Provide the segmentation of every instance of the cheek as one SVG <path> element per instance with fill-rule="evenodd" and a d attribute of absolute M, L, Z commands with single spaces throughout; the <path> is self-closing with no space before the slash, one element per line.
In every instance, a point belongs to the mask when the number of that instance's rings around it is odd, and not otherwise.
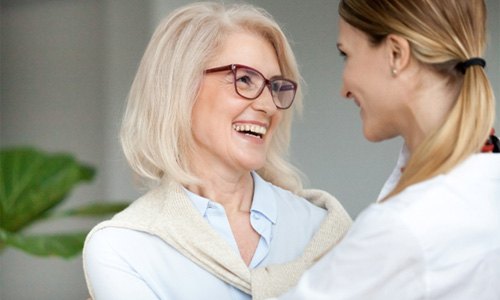
<path fill-rule="evenodd" d="M 275 135 L 277 130 L 283 126 L 284 125 L 286 125 L 282 123 L 287 121 L 284 120 L 288 117 L 285 116 L 283 111 L 278 111 L 273 115 L 272 119 L 271 130 L 269 130 L 269 133 L 271 133 L 270 137 L 273 138 Z"/>
<path fill-rule="evenodd" d="M 198 99 L 196 103 L 194 105 L 192 111 L 192 115 L 191 115 L 193 127 L 197 127 L 200 123 L 203 123 L 206 116 L 210 114 L 209 107 L 209 106 L 204 105 L 204 102 L 199 99 Z"/>
<path fill-rule="evenodd" d="M 366 74 L 366 66 L 359 66 L 359 63 L 351 62 L 346 62 L 346 64 L 343 73 L 343 83 L 345 88 L 351 92 L 354 92 L 354 90 L 361 88 L 366 84 L 365 76 Z"/>
<path fill-rule="evenodd" d="M 273 118 L 273 123 L 275 123 L 277 128 L 281 123 L 282 123 L 285 117 L 285 115 L 284 111 L 280 110 L 277 110 L 274 115 Z"/>

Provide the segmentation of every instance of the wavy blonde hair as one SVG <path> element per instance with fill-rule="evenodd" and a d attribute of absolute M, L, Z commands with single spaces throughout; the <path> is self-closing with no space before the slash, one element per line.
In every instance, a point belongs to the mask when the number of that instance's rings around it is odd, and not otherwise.
<path fill-rule="evenodd" d="M 141 61 L 130 91 L 121 129 L 121 141 L 123 150 L 132 169 L 149 184 L 167 180 L 173 180 L 185 185 L 200 182 L 198 178 L 191 172 L 187 155 L 194 145 L 194 141 L 191 130 L 191 112 L 208 62 L 219 54 L 226 38 L 232 32 L 243 30 L 254 33 L 266 39 L 275 48 L 282 75 L 299 83 L 302 82 L 295 57 L 285 36 L 279 26 L 267 12 L 253 6 L 241 4 L 225 5 L 213 2 L 200 2 L 181 7 L 163 19 L 153 34 Z M 288 160 L 288 148 L 290 143 L 293 112 L 300 112 L 302 107 L 302 94 L 299 86 L 293 107 L 283 112 L 283 118 L 273 138 L 265 166 L 257 171 L 262 177 L 276 185 L 292 191 L 299 191 L 302 187 L 301 174 Z"/>
<path fill-rule="evenodd" d="M 478 152 L 484 144 L 492 127 L 495 116 L 495 101 L 491 86 L 484 69 L 480 67 L 469 67 L 463 75 L 457 68 L 457 64 L 474 57 L 483 57 L 486 41 L 486 6 L 484 0 L 341 0 L 339 6 L 339 14 L 348 23 L 366 33 L 374 46 L 379 45 L 389 33 L 405 37 L 409 42 L 413 57 L 449 78 L 449 84 L 461 84 L 458 97 L 444 124 L 426 138 L 414 151 L 397 186 L 385 199 L 389 198 L 399 193 L 409 186 L 449 171 L 473 153 Z"/>

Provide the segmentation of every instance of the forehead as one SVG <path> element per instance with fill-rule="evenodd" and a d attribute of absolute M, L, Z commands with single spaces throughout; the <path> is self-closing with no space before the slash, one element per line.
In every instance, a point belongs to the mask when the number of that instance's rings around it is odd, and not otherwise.
<path fill-rule="evenodd" d="M 236 31 L 228 34 L 222 43 L 218 53 L 215 56 L 211 63 L 211 66 L 218 66 L 230 64 L 240 64 L 252 67 L 260 71 L 265 74 L 270 73 L 274 74 L 279 73 L 279 60 L 276 51 L 271 42 L 260 35 L 259 34 L 247 31 Z"/>
<path fill-rule="evenodd" d="M 338 44 L 342 46 L 348 46 L 346 45 L 356 44 L 362 41 L 364 41 L 368 42 L 368 36 L 363 32 L 355 27 L 351 25 L 341 18 L 340 17 L 339 23 Z"/>

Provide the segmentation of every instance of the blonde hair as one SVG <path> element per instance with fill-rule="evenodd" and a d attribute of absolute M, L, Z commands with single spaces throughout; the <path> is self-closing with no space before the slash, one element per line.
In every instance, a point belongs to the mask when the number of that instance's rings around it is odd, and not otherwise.
<path fill-rule="evenodd" d="M 242 30 L 254 33 L 266 39 L 275 48 L 282 75 L 299 83 L 302 81 L 295 58 L 287 39 L 279 26 L 267 12 L 262 9 L 242 4 L 225 5 L 213 2 L 201 2 L 184 6 L 174 11 L 163 20 L 156 29 L 145 51 L 130 91 L 121 129 L 121 143 L 126 157 L 132 169 L 148 183 L 157 183 L 163 180 L 173 180 L 185 185 L 201 182 L 190 170 L 187 154 L 193 149 L 194 142 L 191 130 L 191 112 L 199 90 L 204 71 L 209 61 L 218 55 L 226 38 L 231 32 Z M 265 166 L 257 171 L 264 179 L 289 190 L 297 191 L 303 188 L 299 171 L 287 160 L 293 114 L 301 111 L 302 95 L 299 86 L 293 107 L 284 111 L 282 121 L 276 131 L 272 141 Z"/>
<path fill-rule="evenodd" d="M 339 14 L 346 22 L 366 33 L 374 46 L 380 44 L 388 34 L 396 34 L 405 38 L 409 41 L 413 57 L 449 78 L 449 84 L 461 84 L 460 92 L 452 109 L 443 125 L 427 137 L 414 151 L 397 186 L 386 198 L 387 199 L 399 193 L 409 186 L 440 174 L 446 173 L 473 153 L 478 152 L 484 144 L 492 127 L 495 116 L 495 100 L 490 83 L 483 68 L 477 66 L 468 68 L 463 74 L 457 68 L 458 64 L 471 58 L 483 56 L 486 40 L 486 8 L 484 0 L 341 0 L 339 7 Z"/>

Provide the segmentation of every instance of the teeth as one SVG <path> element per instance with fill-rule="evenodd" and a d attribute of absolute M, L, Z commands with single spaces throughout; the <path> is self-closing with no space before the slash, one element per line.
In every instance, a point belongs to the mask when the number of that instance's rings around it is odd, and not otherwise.
<path fill-rule="evenodd" d="M 265 127 L 251 124 L 245 124 L 243 125 L 233 125 L 233 129 L 239 132 L 248 132 L 256 134 L 262 136 L 266 134 L 267 130 Z"/>

